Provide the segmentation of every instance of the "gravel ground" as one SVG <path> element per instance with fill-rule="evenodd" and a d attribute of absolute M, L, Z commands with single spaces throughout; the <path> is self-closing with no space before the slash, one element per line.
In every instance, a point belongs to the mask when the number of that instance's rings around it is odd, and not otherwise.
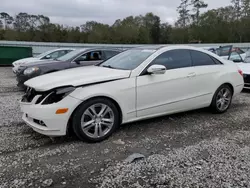
<path fill-rule="evenodd" d="M 234 99 L 232 106 L 227 113 L 219 115 L 211 114 L 208 110 L 204 109 L 135 123 L 122 126 L 113 136 L 101 143 L 91 144 L 80 142 L 74 137 L 66 137 L 51 139 L 36 133 L 22 122 L 20 110 L 17 102 L 23 94 L 16 86 L 15 78 L 12 73 L 10 68 L 0 68 L 0 188 L 19 187 L 82 187 L 86 188 L 97 187 L 154 187 L 158 188 L 169 187 L 250 187 L 250 127 L 250 92 L 243 92 Z M 143 154 L 145 158 L 131 162 L 124 160 L 133 153 Z"/>

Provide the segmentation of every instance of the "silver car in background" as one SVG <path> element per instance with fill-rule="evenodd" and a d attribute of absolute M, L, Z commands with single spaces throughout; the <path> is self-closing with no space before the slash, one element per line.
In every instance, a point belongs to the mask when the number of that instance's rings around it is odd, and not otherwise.
<path fill-rule="evenodd" d="M 17 71 L 19 66 L 28 64 L 29 63 L 38 62 L 50 59 L 55 59 L 65 55 L 70 52 L 76 49 L 70 48 L 58 48 L 60 49 L 55 49 L 47 51 L 38 55 L 38 56 L 26 58 L 21 59 L 16 61 L 12 63 L 13 67 L 13 73 L 17 74 L 16 73 Z"/>

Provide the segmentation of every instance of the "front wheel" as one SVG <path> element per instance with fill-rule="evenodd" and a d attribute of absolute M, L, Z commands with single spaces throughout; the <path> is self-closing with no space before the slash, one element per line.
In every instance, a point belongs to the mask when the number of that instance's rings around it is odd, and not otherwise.
<path fill-rule="evenodd" d="M 73 129 L 78 138 L 85 141 L 92 142 L 99 142 L 109 137 L 115 130 L 119 125 L 119 113 L 116 107 L 113 102 L 107 99 L 103 98 L 95 98 L 84 103 L 77 109 L 73 116 Z"/>
<path fill-rule="evenodd" d="M 222 113 L 226 112 L 229 108 L 231 104 L 233 95 L 233 92 L 231 88 L 227 85 L 223 85 L 219 87 L 215 93 L 211 104 L 211 108 L 214 113 Z"/>

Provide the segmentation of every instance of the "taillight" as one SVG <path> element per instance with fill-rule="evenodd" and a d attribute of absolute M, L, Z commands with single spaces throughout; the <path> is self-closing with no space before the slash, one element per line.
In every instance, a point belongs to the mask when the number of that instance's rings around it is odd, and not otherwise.
<path fill-rule="evenodd" d="M 243 74 L 242 70 L 238 70 L 239 73 L 242 77 L 243 75 Z"/>

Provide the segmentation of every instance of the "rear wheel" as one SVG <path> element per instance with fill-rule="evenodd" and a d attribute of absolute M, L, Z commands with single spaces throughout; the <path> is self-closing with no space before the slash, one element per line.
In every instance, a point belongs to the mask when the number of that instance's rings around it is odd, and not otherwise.
<path fill-rule="evenodd" d="M 95 99 L 87 101 L 88 102 L 82 104 L 76 111 L 73 116 L 73 129 L 78 138 L 85 141 L 92 142 L 99 142 L 105 139 L 111 135 L 119 125 L 119 113 L 116 107 L 113 103 L 113 102 L 107 99 L 103 98 L 95 98 Z"/>
<path fill-rule="evenodd" d="M 213 112 L 218 113 L 222 113 L 226 112 L 229 108 L 231 104 L 232 100 L 233 92 L 231 88 L 227 85 L 225 84 L 221 86 L 220 86 L 215 93 L 212 101 L 211 108 Z"/>

